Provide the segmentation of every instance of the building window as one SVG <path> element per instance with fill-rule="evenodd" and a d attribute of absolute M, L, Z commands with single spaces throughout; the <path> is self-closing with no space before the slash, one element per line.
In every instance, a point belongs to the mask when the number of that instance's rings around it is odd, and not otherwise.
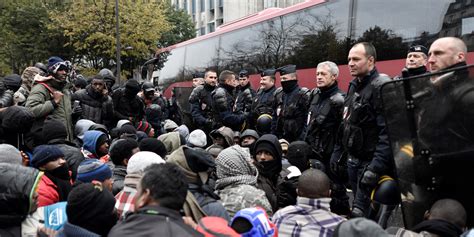
<path fill-rule="evenodd" d="M 196 12 L 196 0 L 192 0 L 192 13 L 195 14 Z"/>
<path fill-rule="evenodd" d="M 205 0 L 200 0 L 200 11 L 203 12 L 205 11 Z"/>
<path fill-rule="evenodd" d="M 201 27 L 200 30 L 200 35 L 205 35 L 206 34 L 205 29 L 205 27 Z"/>
<path fill-rule="evenodd" d="M 208 26 L 208 32 L 210 33 L 215 31 L 215 24 L 213 23 L 209 23 Z"/>
<path fill-rule="evenodd" d="M 209 9 L 212 10 L 214 9 L 214 0 L 209 0 Z"/>
<path fill-rule="evenodd" d="M 183 7 L 186 13 L 188 12 L 188 4 L 187 6 L 188 0 L 184 0 L 183 4 L 184 2 Z"/>

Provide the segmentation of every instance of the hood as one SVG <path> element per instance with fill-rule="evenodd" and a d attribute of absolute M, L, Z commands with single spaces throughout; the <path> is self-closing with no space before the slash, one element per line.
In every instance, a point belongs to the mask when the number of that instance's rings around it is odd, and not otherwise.
<path fill-rule="evenodd" d="M 164 144 L 168 154 L 170 154 L 181 146 L 181 140 L 179 132 L 171 132 L 159 136 L 158 139 L 159 140 Z"/>
<path fill-rule="evenodd" d="M 93 130 L 91 131 L 87 131 L 84 133 L 83 140 L 83 148 L 88 151 L 94 154 L 95 155 L 97 155 L 96 151 L 97 141 L 98 141 L 100 136 L 104 135 L 106 134 L 100 131 Z"/>
<path fill-rule="evenodd" d="M 3 193 L 0 197 L 0 209 L 2 210 L 0 216 L 0 228 L 3 227 L 19 226 L 21 223 L 32 210 L 31 209 L 33 204 L 32 201 L 33 194 L 37 187 L 43 173 L 36 169 L 19 165 L 0 163 L 0 187 L 0 193 Z"/>
<path fill-rule="evenodd" d="M 230 128 L 223 126 L 218 129 L 214 130 L 209 134 L 213 140 L 215 139 L 215 135 L 218 134 L 222 135 L 227 143 L 228 147 L 234 145 L 234 132 Z"/>
<path fill-rule="evenodd" d="M 95 124 L 96 123 L 90 120 L 84 119 L 80 119 L 82 120 L 78 120 L 75 125 L 75 130 L 74 132 L 77 137 L 83 141 L 84 133 L 89 130 L 91 126 Z"/>
<path fill-rule="evenodd" d="M 23 86 L 24 85 L 25 85 L 27 89 L 31 90 L 32 85 L 35 77 L 36 75 L 41 73 L 41 71 L 39 68 L 33 67 L 27 67 L 23 72 L 21 76 Z"/>
<path fill-rule="evenodd" d="M 275 135 L 271 134 L 265 134 L 256 141 L 255 143 L 254 158 L 256 155 L 256 151 L 259 150 L 259 146 L 267 146 L 271 148 L 272 149 L 271 153 L 275 155 L 274 159 L 278 159 L 281 160 L 282 158 L 282 148 L 278 139 Z"/>
<path fill-rule="evenodd" d="M 175 131 L 179 132 L 181 136 L 185 138 L 187 141 L 189 136 L 189 133 L 190 135 L 189 130 L 187 126 L 183 124 L 183 125 L 178 126 L 174 131 Z"/>
<path fill-rule="evenodd" d="M 205 184 L 208 179 L 208 175 L 207 171 L 211 168 L 215 166 L 214 160 L 211 155 L 202 151 L 192 149 L 186 146 L 181 146 L 176 150 L 168 156 L 167 162 L 176 164 L 182 169 L 189 183 L 198 184 L 200 178 L 201 183 Z"/>

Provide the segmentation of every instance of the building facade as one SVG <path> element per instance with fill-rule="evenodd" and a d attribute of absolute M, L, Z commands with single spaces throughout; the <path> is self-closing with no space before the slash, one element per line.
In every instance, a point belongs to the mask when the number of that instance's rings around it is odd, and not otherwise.
<path fill-rule="evenodd" d="M 197 37 L 205 34 L 213 32 L 221 25 L 238 19 L 258 12 L 268 8 L 283 8 L 305 1 L 303 0 L 171 0 L 171 2 L 176 8 L 185 10 L 192 18 L 195 25 L 196 33 Z"/>

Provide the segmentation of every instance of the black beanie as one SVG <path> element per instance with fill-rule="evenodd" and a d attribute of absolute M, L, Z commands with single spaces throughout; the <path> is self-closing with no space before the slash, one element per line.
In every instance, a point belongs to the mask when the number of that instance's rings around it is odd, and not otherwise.
<path fill-rule="evenodd" d="M 123 134 L 135 135 L 136 136 L 137 129 L 136 131 L 136 129 L 133 125 L 129 124 L 127 124 L 123 125 L 120 129 L 120 137 Z"/>
<path fill-rule="evenodd" d="M 131 91 L 138 93 L 141 89 L 139 84 L 137 80 L 131 79 L 129 80 L 128 80 L 125 86 L 125 89 Z"/>
<path fill-rule="evenodd" d="M 110 230 L 117 221 L 117 215 L 114 213 L 115 199 L 111 192 L 109 191 L 100 184 L 86 183 L 82 183 L 77 186 L 69 193 L 66 208 L 66 213 L 68 218 L 68 222 L 74 225 L 76 225 L 100 235 L 106 236 Z"/>
<path fill-rule="evenodd" d="M 161 141 L 155 138 L 146 138 L 142 140 L 141 140 L 139 145 L 140 151 L 148 151 L 153 152 L 160 156 L 161 157 L 166 157 L 167 153 L 166 147 L 164 145 Z"/>
<path fill-rule="evenodd" d="M 109 152 L 110 156 L 110 158 L 115 165 L 122 165 L 124 159 L 129 159 L 133 154 L 133 149 L 137 148 L 138 144 L 136 140 L 132 139 L 119 139 L 112 144 Z"/>
<path fill-rule="evenodd" d="M 292 165 L 297 167 L 302 172 L 308 169 L 309 167 L 309 162 L 308 164 L 311 154 L 312 156 L 312 150 L 310 146 L 306 142 L 302 141 L 294 141 L 289 145 L 287 155 L 288 162 Z"/>
<path fill-rule="evenodd" d="M 67 137 L 67 132 L 66 128 L 62 122 L 58 120 L 52 119 L 45 121 L 43 127 L 43 137 L 45 142 L 48 142 L 55 139 L 66 139 Z"/>
<path fill-rule="evenodd" d="M 255 154 L 257 154 L 261 151 L 266 151 L 272 154 L 272 155 L 275 160 L 279 159 L 278 153 L 277 152 L 275 148 L 271 143 L 267 141 L 263 141 L 258 144 L 256 144 Z"/>

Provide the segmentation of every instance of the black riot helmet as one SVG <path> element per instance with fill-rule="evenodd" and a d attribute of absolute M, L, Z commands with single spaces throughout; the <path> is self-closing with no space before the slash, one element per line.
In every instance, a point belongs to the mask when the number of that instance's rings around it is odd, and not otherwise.
<path fill-rule="evenodd" d="M 263 114 L 259 116 L 256 123 L 256 130 L 259 134 L 260 136 L 271 133 L 272 120 L 272 116 L 268 114 Z"/>
<path fill-rule="evenodd" d="M 394 179 L 389 176 L 383 175 L 379 180 L 376 186 L 372 191 L 370 196 L 371 202 L 369 213 L 369 218 L 375 221 L 384 228 L 386 228 L 388 220 L 393 210 L 398 206 L 401 201 L 401 197 L 400 190 L 397 183 Z"/>

